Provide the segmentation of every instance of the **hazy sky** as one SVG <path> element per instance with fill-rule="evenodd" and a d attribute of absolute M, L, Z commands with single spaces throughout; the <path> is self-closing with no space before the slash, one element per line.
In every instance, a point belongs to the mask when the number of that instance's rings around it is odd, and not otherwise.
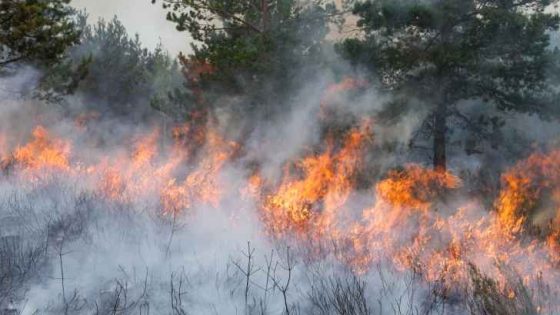
<path fill-rule="evenodd" d="M 113 16 L 117 15 L 131 35 L 138 33 L 143 44 L 148 48 L 154 48 L 161 41 L 166 49 L 175 55 L 182 51 L 188 50 L 190 46 L 188 37 L 186 33 L 181 33 L 175 30 L 174 25 L 165 19 L 165 12 L 161 7 L 161 3 L 152 5 L 150 0 L 73 0 L 72 5 L 79 9 L 86 9 L 90 16 L 89 22 L 93 23 L 100 17 L 110 20 Z"/>

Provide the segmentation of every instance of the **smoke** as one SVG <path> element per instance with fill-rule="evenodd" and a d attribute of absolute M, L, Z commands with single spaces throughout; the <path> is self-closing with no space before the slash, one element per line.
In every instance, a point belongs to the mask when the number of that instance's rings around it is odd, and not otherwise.
<path fill-rule="evenodd" d="M 24 314 L 129 314 L 179 314 L 280 313 L 323 314 L 379 314 L 428 312 L 469 313 L 479 301 L 469 277 L 481 276 L 469 269 L 469 262 L 492 280 L 486 282 L 498 304 L 510 311 L 519 309 L 509 294 L 520 295 L 524 283 L 530 291 L 542 284 L 542 272 L 546 272 L 545 284 L 556 294 L 559 274 L 553 266 L 555 250 L 536 236 L 520 242 L 511 234 L 502 234 L 493 203 L 506 208 L 508 191 L 502 191 L 502 197 L 472 195 L 453 174 L 437 174 L 418 165 L 404 166 L 413 159 L 425 163 L 425 151 L 411 150 L 408 146 L 428 114 L 421 106 L 388 123 L 379 118 L 392 99 L 368 84 L 361 84 L 363 75 L 340 61 L 339 66 L 354 75 L 347 81 L 324 69 L 290 94 L 286 111 L 264 122 L 234 121 L 239 116 L 229 111 L 227 104 L 245 100 L 224 95 L 225 102 L 214 115 L 215 121 L 203 126 L 177 125 L 152 111 L 153 119 L 137 122 L 109 113 L 99 116 L 89 113 L 96 99 L 79 93 L 66 99 L 73 111 L 30 97 L 42 73 L 26 66 L 12 76 L 0 78 L 2 174 L 0 178 L 0 228 L 2 239 L 2 259 L 17 257 L 0 268 L 6 280 L 0 283 L 0 304 L 5 309 L 13 307 Z M 503 136 L 508 147 L 519 144 L 515 134 L 525 130 L 528 142 L 548 143 L 559 127 L 532 116 L 512 115 L 506 119 L 517 130 Z M 489 164 L 487 156 L 456 156 L 451 168 L 462 170 L 483 169 Z M 453 134 L 452 142 L 463 142 L 469 133 Z M 557 310 L 557 300 L 551 299 L 548 311 Z M 507 264 L 516 271 L 508 274 L 501 263 Z M 552 197 L 546 209 L 553 209 L 557 201 Z M 547 295 L 541 292 L 531 291 L 538 299 Z M 476 114 L 480 104 L 468 104 Z M 503 157 L 502 151 L 494 150 L 494 156 Z M 198 132 L 203 133 L 203 141 L 197 142 Z M 293 186 L 306 188 L 292 193 Z M 248 134 L 243 126 L 253 124 Z"/>
<path fill-rule="evenodd" d="M 289 249 L 270 238 L 259 214 L 258 199 L 242 196 L 249 185 L 246 164 L 257 160 L 264 177 L 280 179 L 285 164 L 311 152 L 312 147 L 322 147 L 319 119 L 324 92 L 335 80 L 326 73 L 318 77 L 324 78 L 295 92 L 293 111 L 254 130 L 247 141 L 246 155 L 219 168 L 216 176 L 198 189 L 214 189 L 220 193 L 219 202 L 214 204 L 195 199 L 193 204 L 174 215 L 163 214 L 160 192 L 170 183 L 143 176 L 161 176 L 179 181 L 199 168 L 206 173 L 204 161 L 175 166 L 172 176 L 161 172 L 172 159 L 173 145 L 171 139 L 161 143 L 162 133 L 154 143 L 149 136 L 161 128 L 148 122 L 141 126 L 115 116 L 93 116 L 80 123 L 62 109 L 33 98 L 31 93 L 38 84 L 41 73 L 30 68 L 21 68 L 15 75 L 3 78 L 2 136 L 7 140 L 3 145 L 3 170 L 0 198 L 4 205 L 0 216 L 5 237 L 17 236 L 17 247 L 10 250 L 12 255 L 22 255 L 23 265 L 29 268 L 24 274 L 12 274 L 14 280 L 2 300 L 3 308 L 15 307 L 24 314 L 68 312 L 72 313 L 109 312 L 113 308 L 133 312 L 150 310 L 156 313 L 172 312 L 172 307 L 188 309 L 198 314 L 213 313 L 243 312 L 247 253 L 251 253 L 255 272 L 251 277 L 248 303 L 253 309 L 264 308 L 271 313 L 281 313 L 285 306 L 281 288 L 288 285 L 286 298 L 291 308 L 309 309 L 308 297 L 312 292 L 311 270 L 318 275 L 343 281 L 343 275 L 351 277 L 346 267 L 330 255 L 323 260 L 305 262 L 296 247 Z M 106 173 L 114 169 L 123 177 L 123 187 L 107 187 L 117 191 L 114 199 L 100 189 Z M 134 160 L 143 144 L 158 151 L 145 162 Z M 376 102 L 372 91 L 349 114 L 353 116 L 365 113 L 366 102 Z M 91 106 L 80 103 L 80 94 L 68 98 L 74 112 L 88 111 Z M 221 141 L 216 149 L 209 143 L 196 160 L 212 159 L 213 150 L 223 148 Z M 24 161 L 11 160 L 33 143 L 32 155 Z M 390 296 L 405 289 L 396 278 Z M 39 126 L 43 126 L 49 135 L 42 136 L 32 133 Z M 15 222 L 19 227 L 10 233 L 5 227 Z M 275 270 L 265 271 L 267 265 Z M 338 100 L 339 107 L 345 100 Z"/>

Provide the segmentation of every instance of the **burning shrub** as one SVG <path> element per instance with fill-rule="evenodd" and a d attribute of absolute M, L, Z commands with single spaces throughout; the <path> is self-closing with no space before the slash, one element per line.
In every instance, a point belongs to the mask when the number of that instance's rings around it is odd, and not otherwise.
<path fill-rule="evenodd" d="M 296 167 L 301 173 L 299 177 L 287 172 L 277 190 L 265 198 L 263 208 L 265 221 L 273 235 L 277 236 L 284 235 L 292 230 L 298 234 L 336 234 L 334 224 L 349 196 L 356 187 L 356 175 L 363 163 L 363 149 L 365 144 L 371 137 L 371 133 L 368 123 L 363 126 L 352 130 L 345 136 L 340 148 L 336 150 L 333 144 L 329 143 L 325 152 L 321 154 L 308 156 L 297 162 Z"/>
<path fill-rule="evenodd" d="M 513 233 L 517 233 L 526 230 L 546 236 L 559 231 L 557 227 L 560 220 L 560 150 L 555 150 L 547 154 L 541 153 L 533 154 L 527 159 L 519 163 L 502 176 L 502 190 L 496 203 L 496 207 L 500 221 L 507 230 Z"/>
<path fill-rule="evenodd" d="M 474 265 L 470 264 L 469 267 L 470 283 L 467 292 L 467 306 L 472 314 L 520 315 L 529 315 L 542 313 L 538 307 L 533 304 L 530 290 L 524 285 L 521 279 L 510 271 L 507 271 L 502 268 L 502 272 L 507 273 L 506 286 L 497 282 L 497 281 L 482 273 Z"/>
<path fill-rule="evenodd" d="M 460 187 L 460 180 L 455 176 L 448 172 L 441 172 L 429 170 L 416 165 L 408 165 L 405 169 L 391 171 L 386 179 L 380 182 L 376 187 L 377 195 L 386 202 L 391 205 L 399 208 L 403 207 L 421 210 L 427 210 L 432 203 L 447 191 Z"/>
<path fill-rule="evenodd" d="M 52 137 L 44 127 L 38 126 L 33 131 L 32 135 L 33 139 L 25 145 L 17 147 L 13 153 L 9 156 L 4 158 L 2 163 L 3 169 L 8 169 L 16 166 L 28 170 L 36 170 L 44 168 L 50 169 L 69 170 L 69 156 L 71 149 L 70 143 L 63 140 Z"/>

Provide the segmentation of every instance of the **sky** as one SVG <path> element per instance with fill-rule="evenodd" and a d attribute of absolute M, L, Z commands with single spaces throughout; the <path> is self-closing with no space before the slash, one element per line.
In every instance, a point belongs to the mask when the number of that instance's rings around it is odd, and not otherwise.
<path fill-rule="evenodd" d="M 185 52 L 189 50 L 190 45 L 190 41 L 186 33 L 182 33 L 177 31 L 172 23 L 167 21 L 165 18 L 166 11 L 161 8 L 161 3 L 151 4 L 151 0 L 73 0 L 72 5 L 78 9 L 86 9 L 89 14 L 89 22 L 92 23 L 99 19 L 97 18 L 112 19 L 116 14 L 131 35 L 138 33 L 144 46 L 152 49 L 156 47 L 160 41 L 163 45 L 172 55 L 176 55 L 181 51 Z"/>
<path fill-rule="evenodd" d="M 161 42 L 165 48 L 173 55 L 177 55 L 180 52 L 189 52 L 191 41 L 185 32 L 182 33 L 177 31 L 172 23 L 167 21 L 165 18 L 166 11 L 161 8 L 161 1 L 153 5 L 150 0 L 72 0 L 73 6 L 79 9 L 86 9 L 90 16 L 89 22 L 92 23 L 96 21 L 101 17 L 107 20 L 112 19 L 116 14 L 131 35 L 139 34 L 141 41 L 145 47 L 153 49 Z M 331 39 L 338 39 L 353 34 L 355 19 L 351 17 L 347 17 L 348 26 L 344 29 L 342 34 L 335 31 L 331 34 Z M 560 39 L 557 35 L 552 38 L 557 43 Z M 341 0 L 334 0 L 340 5 Z"/>

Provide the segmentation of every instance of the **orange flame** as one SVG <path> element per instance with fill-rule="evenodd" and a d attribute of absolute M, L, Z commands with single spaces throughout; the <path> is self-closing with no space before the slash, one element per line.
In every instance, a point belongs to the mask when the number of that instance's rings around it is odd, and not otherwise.
<path fill-rule="evenodd" d="M 560 223 L 560 150 L 556 150 L 546 154 L 539 153 L 531 155 L 527 160 L 519 163 L 502 176 L 503 189 L 496 203 L 496 207 L 501 222 L 509 231 L 516 233 L 526 229 L 538 228 L 542 230 L 559 229 L 555 227 Z"/>
<path fill-rule="evenodd" d="M 71 149 L 70 143 L 59 139 L 52 139 L 47 130 L 41 126 L 39 126 L 32 132 L 33 140 L 24 146 L 19 147 L 14 151 L 13 156 L 14 161 L 21 167 L 31 169 L 51 168 L 65 170 L 70 169 L 69 156 Z"/>
<path fill-rule="evenodd" d="M 323 234 L 329 231 L 333 237 L 337 234 L 333 225 L 344 204 L 355 186 L 355 174 L 361 165 L 362 160 L 360 152 L 365 144 L 371 137 L 369 123 L 364 123 L 362 127 L 352 130 L 343 142 L 342 149 L 336 150 L 331 142 L 324 153 L 307 157 L 295 165 L 302 176 L 294 176 L 287 170 L 282 183 L 276 192 L 266 197 L 264 201 L 264 219 L 273 235 L 281 236 L 292 231 L 303 233 L 309 232 Z"/>
<path fill-rule="evenodd" d="M 283 176 L 277 183 L 260 175 L 255 169 L 241 192 L 242 199 L 254 198 L 266 232 L 274 238 L 294 241 L 309 249 L 311 258 L 320 257 L 327 243 L 336 245 L 328 252 L 358 272 L 365 272 L 378 262 L 389 262 L 401 270 L 411 270 L 432 283 L 437 282 L 449 290 L 462 286 L 469 280 L 469 265 L 473 263 L 484 272 L 493 274 L 505 296 L 516 296 L 497 266 L 502 263 L 519 273 L 527 284 L 542 281 L 542 274 L 550 274 L 550 283 L 560 282 L 558 268 L 560 258 L 560 150 L 535 154 L 517 164 L 502 176 L 502 189 L 490 212 L 474 200 L 457 200 L 461 187 L 461 180 L 450 172 L 438 172 L 416 165 L 408 165 L 401 169 L 389 171 L 385 178 L 364 188 L 359 176 L 367 164 L 366 151 L 372 142 L 371 122 L 365 121 L 362 125 L 348 131 L 341 137 L 329 136 L 324 148 L 287 165 Z M 157 129 L 138 138 L 130 146 L 85 166 L 79 160 L 80 150 L 72 151 L 71 141 L 56 138 L 40 125 L 34 130 L 30 141 L 15 148 L 4 160 L 3 165 L 14 169 L 13 175 L 24 180 L 41 178 L 40 174 L 53 170 L 66 176 L 92 183 L 96 193 L 109 201 L 140 204 L 157 209 L 158 214 L 178 216 L 197 206 L 219 207 L 226 195 L 238 194 L 240 187 L 231 187 L 224 182 L 224 172 L 228 162 L 236 159 L 240 144 L 229 141 L 214 128 L 205 125 L 202 131 L 190 126 L 176 127 L 172 133 L 175 143 L 167 146 L 162 140 L 164 133 Z M 0 137 L 0 147 L 8 153 L 7 141 Z M 358 196 L 365 199 L 358 207 L 354 199 Z M 555 286 L 554 293 L 560 293 L 560 287 Z"/>
<path fill-rule="evenodd" d="M 417 165 L 408 165 L 405 170 L 399 171 L 391 171 L 387 179 L 379 183 L 376 188 L 378 196 L 391 205 L 397 208 L 409 208 L 427 211 L 433 202 L 444 190 L 455 189 L 459 187 L 460 181 L 457 177 L 448 172 L 435 172 L 421 167 Z"/>
<path fill-rule="evenodd" d="M 225 164 L 233 155 L 238 148 L 238 144 L 234 142 L 229 142 L 225 140 L 214 130 L 209 130 L 207 136 L 207 143 L 205 148 L 203 158 L 198 162 L 198 167 L 191 172 L 185 179 L 183 183 L 177 184 L 176 180 L 170 180 L 164 190 L 161 197 L 164 211 L 166 213 L 175 213 L 189 207 L 192 203 L 196 202 L 208 204 L 217 207 L 221 199 L 223 191 L 219 181 L 220 172 Z"/>

